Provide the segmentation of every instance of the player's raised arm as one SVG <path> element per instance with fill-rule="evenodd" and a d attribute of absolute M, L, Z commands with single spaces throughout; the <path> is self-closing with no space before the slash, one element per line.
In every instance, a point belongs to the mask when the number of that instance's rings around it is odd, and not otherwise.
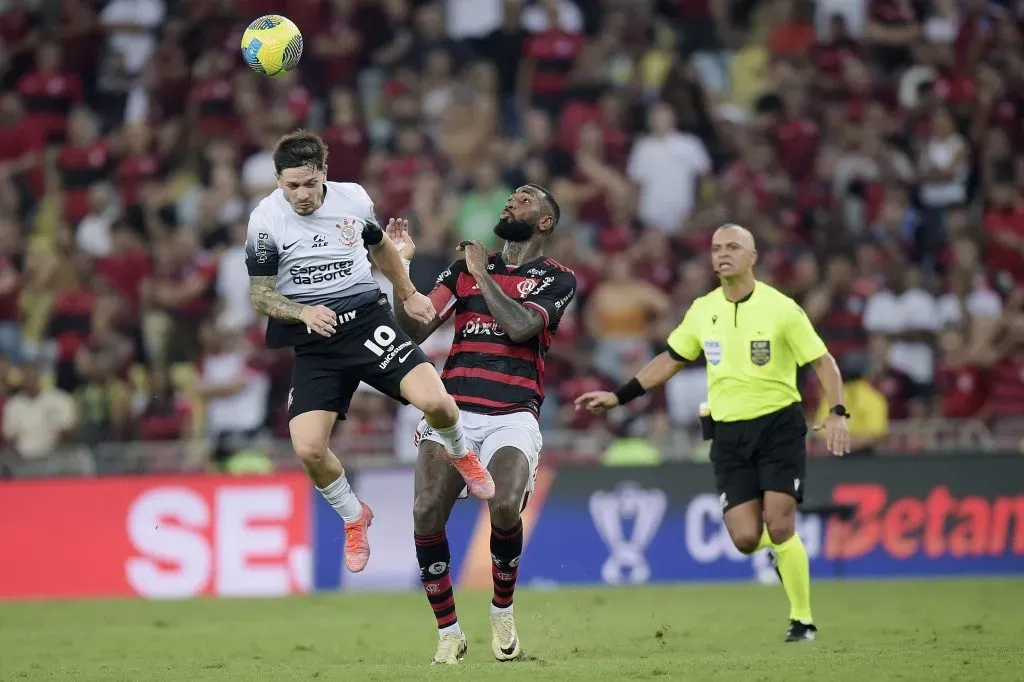
<path fill-rule="evenodd" d="M 430 321 L 425 323 L 418 319 L 412 317 L 406 310 L 404 306 L 395 306 L 395 317 L 401 329 L 411 337 L 414 342 L 420 344 L 427 338 L 444 322 L 443 311 L 444 303 L 453 295 L 450 289 L 445 289 L 447 296 L 445 301 L 435 300 L 435 295 L 442 286 L 439 279 L 439 284 L 428 298 L 431 302 L 435 312 L 435 317 Z M 395 247 L 402 261 L 403 267 L 408 275 L 411 260 L 415 254 L 416 245 L 409 232 L 408 221 L 403 219 L 391 219 L 388 224 L 386 230 L 386 235 Z M 399 286 L 394 284 L 393 296 L 395 300 L 401 300 Z"/>
<path fill-rule="evenodd" d="M 405 313 L 413 319 L 425 325 L 430 323 L 437 317 L 433 306 L 427 297 L 417 291 L 410 278 L 399 251 L 377 224 L 368 221 L 364 230 L 363 238 L 373 262 L 394 286 L 395 296 L 401 303 Z M 389 228 L 395 223 L 395 219 L 390 219 Z"/>

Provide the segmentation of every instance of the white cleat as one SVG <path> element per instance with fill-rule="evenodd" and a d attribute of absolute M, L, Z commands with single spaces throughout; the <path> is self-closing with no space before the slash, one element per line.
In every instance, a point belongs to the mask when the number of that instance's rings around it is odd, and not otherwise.
<path fill-rule="evenodd" d="M 437 650 L 431 664 L 457 664 L 465 657 L 468 647 L 467 640 L 465 634 L 461 632 L 449 632 L 441 635 L 439 641 Z"/>
<path fill-rule="evenodd" d="M 497 661 L 510 661 L 520 657 L 522 653 L 512 611 L 508 610 L 490 615 L 490 621 L 492 632 L 492 651 Z"/>

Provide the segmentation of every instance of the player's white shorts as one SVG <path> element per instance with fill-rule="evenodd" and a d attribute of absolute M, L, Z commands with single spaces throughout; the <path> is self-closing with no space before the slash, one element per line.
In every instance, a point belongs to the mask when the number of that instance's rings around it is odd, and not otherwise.
<path fill-rule="evenodd" d="M 460 411 L 462 425 L 467 446 L 475 452 L 485 468 L 495 453 L 502 447 L 511 446 L 523 452 L 529 462 L 530 474 L 526 492 L 532 492 L 535 482 L 540 452 L 542 448 L 542 437 L 538 421 L 531 413 L 523 412 L 504 415 L 489 415 Z M 444 440 L 422 419 L 417 427 L 414 439 L 417 448 L 422 439 L 444 445 Z M 464 489 L 460 497 L 467 496 Z"/>

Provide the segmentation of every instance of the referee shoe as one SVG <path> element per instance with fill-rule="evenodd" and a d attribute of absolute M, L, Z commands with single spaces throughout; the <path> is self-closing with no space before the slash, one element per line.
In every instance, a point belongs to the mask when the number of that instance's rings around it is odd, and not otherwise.
<path fill-rule="evenodd" d="M 815 641 L 817 632 L 816 626 L 812 624 L 805 624 L 797 620 L 791 620 L 789 626 L 785 642 Z"/>

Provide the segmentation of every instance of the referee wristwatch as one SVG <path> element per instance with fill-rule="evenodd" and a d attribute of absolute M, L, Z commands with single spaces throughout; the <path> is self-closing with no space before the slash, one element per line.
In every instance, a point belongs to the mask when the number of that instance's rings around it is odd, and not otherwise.
<path fill-rule="evenodd" d="M 839 404 L 830 408 L 829 414 L 838 416 L 843 417 L 849 419 L 851 415 L 846 409 L 844 405 Z"/>

